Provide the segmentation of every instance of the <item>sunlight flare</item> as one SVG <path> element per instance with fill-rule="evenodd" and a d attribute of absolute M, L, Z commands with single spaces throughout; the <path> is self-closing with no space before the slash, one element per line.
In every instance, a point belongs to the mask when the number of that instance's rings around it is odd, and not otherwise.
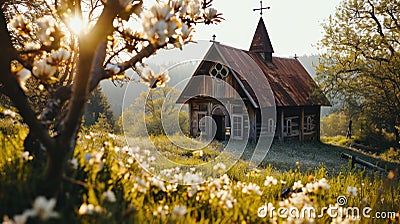
<path fill-rule="evenodd" d="M 81 33 L 82 32 L 84 27 L 84 23 L 82 19 L 77 17 L 72 17 L 69 21 L 69 27 L 72 32 L 77 35 Z"/>

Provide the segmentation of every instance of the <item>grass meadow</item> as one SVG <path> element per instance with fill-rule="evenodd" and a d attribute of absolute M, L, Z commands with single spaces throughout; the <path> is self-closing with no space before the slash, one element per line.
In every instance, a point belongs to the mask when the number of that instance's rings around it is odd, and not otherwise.
<path fill-rule="evenodd" d="M 48 206 L 38 214 L 50 214 L 52 215 L 24 216 L 38 207 L 39 196 L 34 194 L 37 184 L 36 157 L 23 151 L 23 140 L 27 131 L 22 127 L 18 132 L 0 135 L 0 215 L 3 219 L 3 223 L 171 223 L 373 223 L 399 223 L 400 201 L 400 186 L 398 172 L 394 170 L 399 164 L 374 157 L 342 147 L 319 143 L 274 143 L 263 163 L 258 168 L 248 169 L 248 162 L 241 160 L 228 170 L 220 163 L 212 168 L 217 174 L 212 178 L 203 176 L 197 169 L 186 170 L 175 167 L 167 167 L 162 170 L 161 177 L 168 177 L 168 181 L 164 181 L 151 175 L 148 171 L 163 165 L 157 163 L 149 149 L 150 143 L 139 138 L 130 140 L 135 146 L 127 146 L 123 137 L 106 133 L 86 132 L 81 135 L 72 159 L 68 162 L 68 166 L 63 183 L 64 193 L 53 207 Z M 165 136 L 158 136 L 151 139 L 160 154 L 174 161 L 189 164 L 199 164 L 217 159 L 223 148 L 221 144 L 215 142 L 200 150 L 190 150 L 177 147 Z M 380 173 L 358 167 L 354 168 L 348 166 L 349 162 L 340 158 L 342 152 L 349 153 L 387 168 L 388 172 Z M 175 136 L 173 140 L 179 142 L 189 148 L 201 142 L 188 142 Z M 52 205 L 49 199 L 41 203 Z M 360 213 L 353 215 L 356 207 Z M 367 217 L 361 213 L 368 210 Z"/>

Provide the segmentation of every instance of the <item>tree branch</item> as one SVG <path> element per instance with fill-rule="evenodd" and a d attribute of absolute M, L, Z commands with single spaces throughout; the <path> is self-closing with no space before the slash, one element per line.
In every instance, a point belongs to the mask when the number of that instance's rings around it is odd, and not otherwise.
<path fill-rule="evenodd" d="M 96 60 L 98 55 L 102 55 L 104 50 L 102 43 L 106 40 L 109 31 L 112 26 L 113 20 L 122 8 L 118 1 L 114 2 L 109 1 L 106 5 L 96 24 L 91 32 L 79 38 L 79 48 L 80 52 L 77 70 L 77 74 L 75 75 L 72 90 L 71 102 L 70 102 L 67 114 L 61 125 L 63 129 L 60 137 L 60 141 L 69 144 L 69 148 L 72 149 L 75 147 L 75 141 L 72 141 L 78 131 L 83 113 L 89 90 L 89 82 L 91 82 L 90 78 L 96 76 L 96 72 L 100 71 L 96 67 L 98 62 Z"/>
<path fill-rule="evenodd" d="M 2 49 L 2 54 L 0 54 L 0 70 L 3 72 L 0 76 L 0 81 L 3 85 L 5 92 L 13 102 L 20 114 L 28 125 L 32 132 L 35 132 L 35 134 L 46 149 L 50 151 L 54 149 L 55 142 L 50 136 L 45 127 L 37 120 L 33 111 L 29 105 L 27 98 L 19 84 L 16 76 L 11 73 L 11 61 L 17 58 L 17 53 L 12 44 L 10 34 L 8 30 L 3 8 L 1 6 L 0 13 L 0 49 Z"/>

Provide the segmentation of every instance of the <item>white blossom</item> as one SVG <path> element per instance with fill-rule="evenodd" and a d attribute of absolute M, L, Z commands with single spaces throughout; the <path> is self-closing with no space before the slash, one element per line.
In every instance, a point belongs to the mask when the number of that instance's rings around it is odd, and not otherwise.
<path fill-rule="evenodd" d="M 8 118 L 15 118 L 16 114 L 15 112 L 9 109 L 7 109 L 3 111 L 4 116 Z"/>
<path fill-rule="evenodd" d="M 225 171 L 226 167 L 225 164 L 221 163 L 217 163 L 217 164 L 213 166 L 213 169 L 217 171 L 221 171 L 219 170 L 224 171 Z"/>
<path fill-rule="evenodd" d="M 163 87 L 167 84 L 166 83 L 170 81 L 170 78 L 168 74 L 168 70 L 166 70 L 162 72 L 159 74 L 155 75 L 152 69 L 146 66 L 146 67 L 141 70 L 137 70 L 142 74 L 140 75 L 144 83 L 148 85 L 148 86 L 152 88 L 159 87 Z"/>
<path fill-rule="evenodd" d="M 347 193 L 352 196 L 357 196 L 357 189 L 358 188 L 354 187 L 349 186 L 348 188 L 347 186 Z"/>
<path fill-rule="evenodd" d="M 25 224 L 27 221 L 28 217 L 24 212 L 23 214 L 19 214 L 14 216 L 13 218 L 14 222 L 14 224 Z"/>
<path fill-rule="evenodd" d="M 19 81 L 21 88 L 26 89 L 25 84 L 26 86 L 26 80 L 31 77 L 31 71 L 25 68 L 23 68 L 19 70 L 16 74 L 17 77 Z"/>
<path fill-rule="evenodd" d="M 32 50 L 36 50 L 40 49 L 41 45 L 39 43 L 33 42 L 28 42 L 24 43 L 24 50 L 28 51 Z"/>
<path fill-rule="evenodd" d="M 26 35 L 30 34 L 32 30 L 31 24 L 26 19 L 23 15 L 19 14 L 17 16 L 13 17 L 13 18 L 10 22 L 11 27 L 19 32 L 19 34 L 27 36 Z"/>
<path fill-rule="evenodd" d="M 50 16 L 45 16 L 43 17 L 38 19 L 37 23 L 39 27 L 39 29 L 38 36 L 40 41 L 46 46 L 50 46 L 53 41 L 54 41 L 54 37 L 52 36 L 56 30 L 56 25 L 52 17 Z"/>
<path fill-rule="evenodd" d="M 295 190 L 304 188 L 303 187 L 303 183 L 302 185 L 301 180 L 294 182 L 292 189 Z"/>
<path fill-rule="evenodd" d="M 203 154 L 203 150 L 195 150 L 197 151 L 193 151 L 192 154 L 194 157 L 202 157 L 204 153 Z"/>
<path fill-rule="evenodd" d="M 44 59 L 38 60 L 33 63 L 33 67 L 32 71 L 35 76 L 40 77 L 44 77 L 46 78 L 51 77 L 56 73 L 57 69 L 58 68 L 49 64 L 48 64 L 47 60 Z"/>
<path fill-rule="evenodd" d="M 242 193 L 249 194 L 253 193 L 252 192 L 258 195 L 262 195 L 262 193 L 259 186 L 258 185 L 253 183 L 249 183 L 249 184 L 244 186 L 242 189 Z"/>
<path fill-rule="evenodd" d="M 96 213 L 101 213 L 103 211 L 102 207 L 98 205 L 94 206 L 93 204 L 89 204 L 83 203 L 80 207 L 78 211 L 78 214 L 81 215 L 92 215 Z"/>
<path fill-rule="evenodd" d="M 108 201 L 111 202 L 116 202 L 116 197 L 113 191 L 109 190 L 103 193 L 103 199 Z"/>
<path fill-rule="evenodd" d="M 76 170 L 78 167 L 78 162 L 76 158 L 72 158 L 74 159 L 68 160 L 68 161 L 70 168 Z"/>
<path fill-rule="evenodd" d="M 38 196 L 35 200 L 33 204 L 33 208 L 28 210 L 23 213 L 30 217 L 38 217 L 40 220 L 45 221 L 51 218 L 55 218 L 59 217 L 59 214 L 53 210 L 55 207 L 56 203 L 56 199 L 53 198 L 48 200 L 43 196 Z"/>
<path fill-rule="evenodd" d="M 114 64 L 108 63 L 106 66 L 105 70 L 109 71 L 111 74 L 118 74 L 120 71 L 120 69 L 118 65 L 116 64 Z"/>
<path fill-rule="evenodd" d="M 156 211 L 153 211 L 153 215 L 156 216 L 165 216 L 169 213 L 168 211 L 169 207 L 166 205 L 164 206 L 159 206 Z"/>
<path fill-rule="evenodd" d="M 201 5 L 199 0 L 190 0 L 188 3 L 187 14 L 192 18 L 196 18 L 200 16 L 201 11 L 200 8 L 201 10 Z"/>
<path fill-rule="evenodd" d="M 29 159 L 29 153 L 30 155 L 29 151 L 25 151 L 21 153 L 21 158 L 26 161 Z"/>
<path fill-rule="evenodd" d="M 87 161 L 90 166 L 94 166 L 95 167 L 99 170 L 102 170 L 104 165 L 102 160 L 103 154 L 103 152 L 96 152 L 92 154 L 88 153 L 87 152 L 84 156 L 85 160 Z"/>
<path fill-rule="evenodd" d="M 183 40 L 190 39 L 191 39 L 191 34 L 192 30 L 191 27 L 190 29 L 188 25 L 184 24 L 181 26 L 180 33 L 180 34 Z"/>
<path fill-rule="evenodd" d="M 278 181 L 274 177 L 270 176 L 267 176 L 265 181 L 264 184 L 265 186 L 269 186 L 276 185 Z"/>
<path fill-rule="evenodd" d="M 194 174 L 187 172 L 184 176 L 183 178 L 184 184 L 192 185 L 199 184 L 203 181 L 201 176 L 198 174 Z"/>
<path fill-rule="evenodd" d="M 61 48 L 56 51 L 54 51 L 52 52 L 48 61 L 50 64 L 55 65 L 59 64 L 64 61 L 68 60 L 70 57 L 70 52 L 63 48 Z"/>
<path fill-rule="evenodd" d="M 187 207 L 185 206 L 175 206 L 172 211 L 172 214 L 177 217 L 182 218 L 187 212 Z"/>
<path fill-rule="evenodd" d="M 155 186 L 159 188 L 160 190 L 165 191 L 166 191 L 165 184 L 164 186 L 164 181 L 161 180 L 156 177 L 152 177 L 150 180 L 151 184 L 151 186 Z"/>
<path fill-rule="evenodd" d="M 218 14 L 217 10 L 214 8 L 208 8 L 205 14 L 206 18 L 210 20 L 215 19 Z"/>

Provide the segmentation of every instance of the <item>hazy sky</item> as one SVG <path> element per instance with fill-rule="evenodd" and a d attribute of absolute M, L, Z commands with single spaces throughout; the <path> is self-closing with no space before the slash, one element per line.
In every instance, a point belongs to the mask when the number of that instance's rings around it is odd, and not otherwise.
<path fill-rule="evenodd" d="M 336 6 L 339 5 L 340 0 L 263 0 L 263 6 L 270 6 L 271 9 L 263 11 L 263 16 L 276 56 L 291 56 L 317 53 L 315 45 L 322 36 L 322 31 L 321 23 L 328 19 L 330 14 L 334 14 Z M 210 40 L 213 33 L 217 36 L 216 40 L 224 44 L 241 49 L 248 49 L 250 44 L 260 17 L 259 11 L 253 13 L 253 8 L 260 8 L 260 0 L 214 0 L 213 6 L 223 13 L 224 21 L 218 25 L 205 26 L 201 25 L 196 28 L 195 38 L 198 40 Z"/>

